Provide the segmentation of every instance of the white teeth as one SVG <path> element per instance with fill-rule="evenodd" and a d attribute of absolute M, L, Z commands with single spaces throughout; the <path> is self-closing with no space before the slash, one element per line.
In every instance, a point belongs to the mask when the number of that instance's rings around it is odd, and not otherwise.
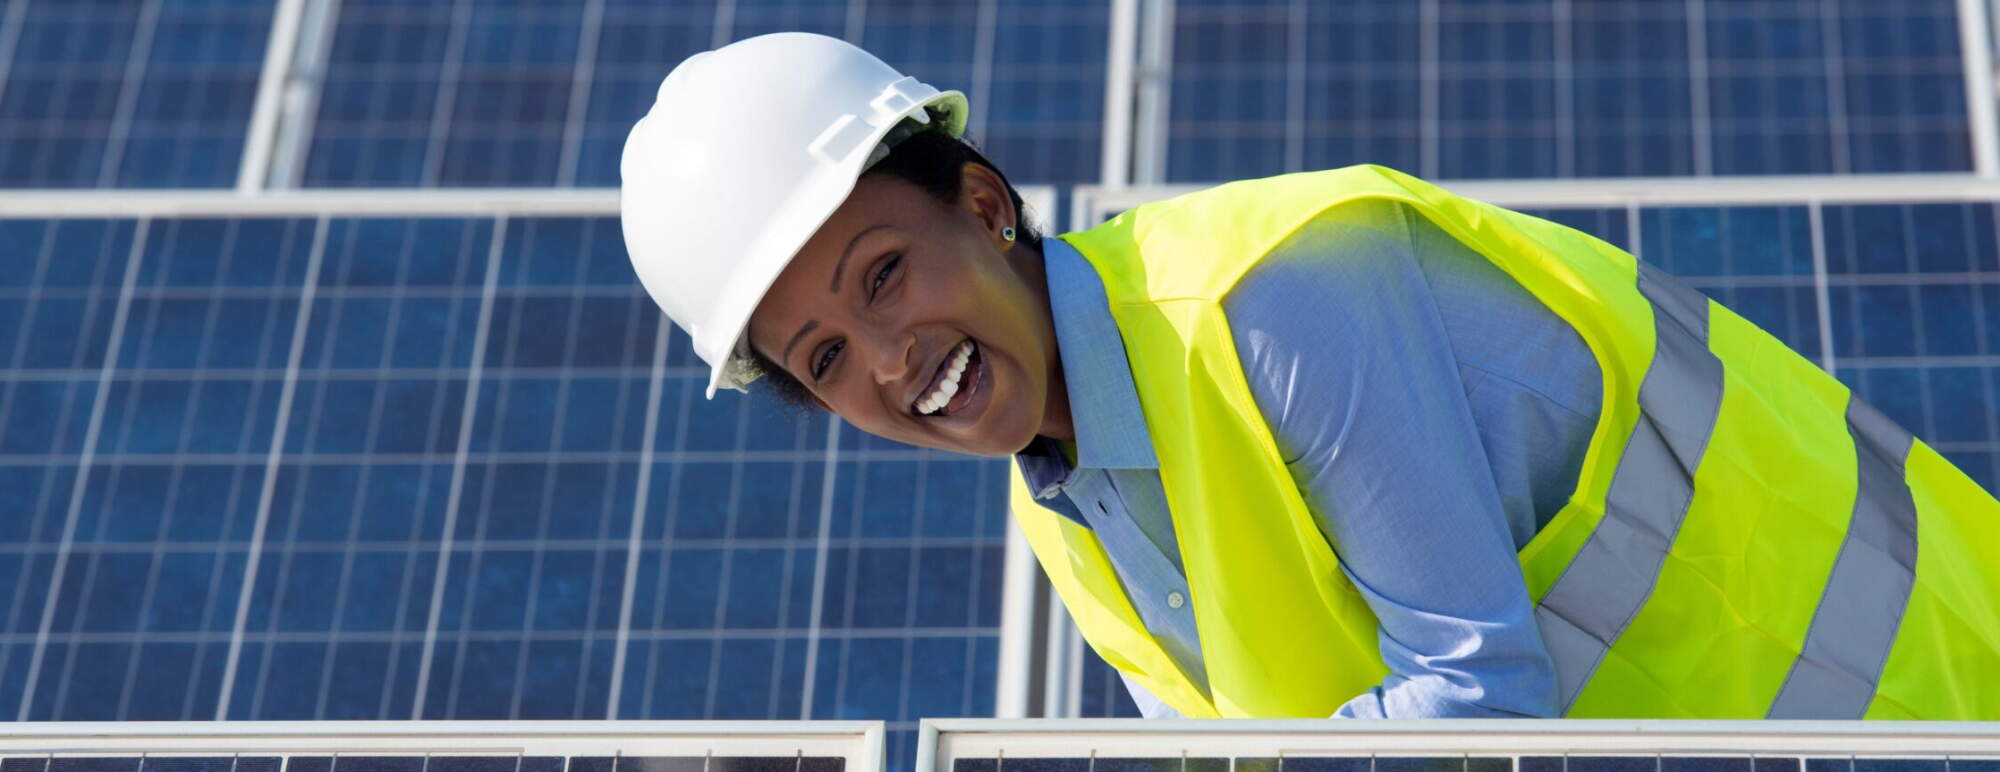
<path fill-rule="evenodd" d="M 939 411 L 954 397 L 961 387 L 961 378 L 968 365 L 973 346 L 972 341 L 966 341 L 956 349 L 946 368 L 945 374 L 933 391 L 918 400 L 914 406 L 918 413 L 928 415 Z"/>

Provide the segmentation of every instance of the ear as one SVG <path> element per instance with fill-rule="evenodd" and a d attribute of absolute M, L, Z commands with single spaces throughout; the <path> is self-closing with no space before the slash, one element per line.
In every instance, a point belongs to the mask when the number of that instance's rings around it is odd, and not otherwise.
<path fill-rule="evenodd" d="M 975 162 L 967 162 L 963 166 L 960 201 L 980 223 L 985 232 L 1004 250 L 1008 243 L 999 235 L 1003 227 L 1019 227 L 1019 214 L 1015 209 L 1005 181 L 994 170 Z"/>

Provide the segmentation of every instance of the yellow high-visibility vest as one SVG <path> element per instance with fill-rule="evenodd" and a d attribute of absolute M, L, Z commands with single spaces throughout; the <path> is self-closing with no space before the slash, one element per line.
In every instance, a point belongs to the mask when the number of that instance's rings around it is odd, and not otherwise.
<path fill-rule="evenodd" d="M 1601 366 L 1603 405 L 1569 503 L 1517 555 L 1544 641 L 1555 663 L 1562 715 L 1605 717 L 2000 719 L 2000 504 L 1936 452 L 1851 395 L 1846 387 L 1754 325 L 1596 238 L 1553 223 L 1464 198 L 1390 169 L 1359 166 L 1234 183 L 1135 208 L 1096 228 L 1063 236 L 1101 275 L 1153 442 L 1194 604 L 1206 685 L 1194 683 L 1145 629 L 1093 532 L 1036 504 L 1016 472 L 1012 508 L 1039 560 L 1086 639 L 1104 659 L 1185 715 L 1200 717 L 1324 717 L 1384 677 L 1374 616 L 1344 575 L 1290 475 L 1247 385 L 1221 301 L 1248 269 L 1304 227 L 1407 207 L 1503 270 L 1576 330 Z"/>

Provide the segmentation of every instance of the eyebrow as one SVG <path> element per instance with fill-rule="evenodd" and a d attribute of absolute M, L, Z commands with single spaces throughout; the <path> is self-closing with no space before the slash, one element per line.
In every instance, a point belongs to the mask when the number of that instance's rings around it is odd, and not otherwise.
<path fill-rule="evenodd" d="M 829 285 L 829 293 L 837 294 L 846 263 L 860 239 L 867 234 L 879 229 L 891 227 L 885 223 L 869 227 L 856 234 L 849 243 L 836 263 Z M 791 350 L 808 334 L 819 326 L 817 321 L 808 321 L 790 340 L 781 354 L 780 362 L 789 361 Z"/>
<path fill-rule="evenodd" d="M 890 227 L 888 223 L 872 226 L 856 234 L 850 241 L 837 262 L 829 284 L 829 293 L 837 294 L 846 263 L 860 239 L 867 234 L 879 229 Z"/>
<path fill-rule="evenodd" d="M 809 321 L 790 339 L 781 355 L 780 362 L 789 361 L 790 351 L 795 347 L 797 343 L 818 326 L 817 321 Z"/>

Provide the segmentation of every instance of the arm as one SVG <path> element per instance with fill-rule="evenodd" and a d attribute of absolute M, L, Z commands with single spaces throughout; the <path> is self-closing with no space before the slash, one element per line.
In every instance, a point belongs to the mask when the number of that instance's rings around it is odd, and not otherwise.
<path fill-rule="evenodd" d="M 1348 701 L 1335 715 L 1346 717 L 1550 716 L 1556 711 L 1554 669 L 1535 624 L 1503 505 L 1445 326 L 1414 251 L 1404 210 L 1384 206 L 1382 213 L 1353 222 L 1319 224 L 1296 235 L 1241 282 L 1225 302 L 1248 383 L 1296 482 L 1348 575 L 1380 620 L 1380 651 L 1391 672 L 1380 685 Z"/>

